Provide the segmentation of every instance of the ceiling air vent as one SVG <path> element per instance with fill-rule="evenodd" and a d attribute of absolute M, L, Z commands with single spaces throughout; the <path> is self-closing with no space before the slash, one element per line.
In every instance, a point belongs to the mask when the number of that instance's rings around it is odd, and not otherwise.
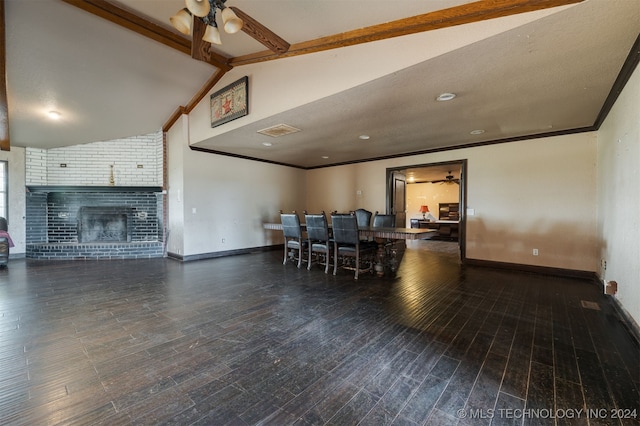
<path fill-rule="evenodd" d="M 300 129 L 284 124 L 279 124 L 258 131 L 256 132 L 273 137 L 278 137 L 298 132 L 300 131 Z"/>

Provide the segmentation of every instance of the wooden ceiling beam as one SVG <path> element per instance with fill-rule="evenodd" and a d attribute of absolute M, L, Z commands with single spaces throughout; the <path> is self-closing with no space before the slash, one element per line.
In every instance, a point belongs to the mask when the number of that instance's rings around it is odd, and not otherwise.
<path fill-rule="evenodd" d="M 169 119 L 165 123 L 162 128 L 162 131 L 166 133 L 177 121 L 182 114 L 188 114 L 199 104 L 202 99 L 204 99 L 217 83 L 226 73 L 225 71 L 217 70 L 185 106 L 179 106 Z"/>
<path fill-rule="evenodd" d="M 5 11 L 5 4 L 4 0 L 0 0 L 0 150 L 6 151 L 10 150 L 9 122 L 6 71 L 6 44 Z"/>
<path fill-rule="evenodd" d="M 277 54 L 285 53 L 289 49 L 290 44 L 272 31 L 238 8 L 231 6 L 231 8 L 235 13 L 244 23 L 241 30 L 269 49 Z"/>
<path fill-rule="evenodd" d="M 191 40 L 143 18 L 128 10 L 121 8 L 106 0 L 61 0 L 67 3 L 142 35 L 191 56 Z M 231 69 L 228 57 L 212 52 L 207 55 L 206 62 L 222 70 L 227 71 Z"/>
<path fill-rule="evenodd" d="M 365 43 L 422 32 L 466 24 L 549 8 L 579 3 L 585 0 L 482 0 L 407 18 L 329 36 L 309 41 L 293 44 L 287 52 L 277 54 L 271 51 L 264 51 L 232 58 L 229 62 L 231 66 L 245 65 L 287 57 L 296 56 Z"/>

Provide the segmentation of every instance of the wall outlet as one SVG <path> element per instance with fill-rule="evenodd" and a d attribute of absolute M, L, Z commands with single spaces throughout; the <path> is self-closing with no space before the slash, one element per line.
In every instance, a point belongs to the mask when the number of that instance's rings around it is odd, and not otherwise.
<path fill-rule="evenodd" d="M 538 256 L 539 254 L 539 253 L 538 249 L 534 248 L 532 253 L 534 257 L 535 256 Z"/>

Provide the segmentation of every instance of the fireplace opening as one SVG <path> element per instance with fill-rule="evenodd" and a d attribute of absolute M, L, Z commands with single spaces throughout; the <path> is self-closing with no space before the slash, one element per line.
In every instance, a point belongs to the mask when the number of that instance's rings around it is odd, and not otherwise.
<path fill-rule="evenodd" d="M 82 243 L 97 242 L 131 242 L 131 237 L 128 228 L 128 217 L 130 212 L 130 208 L 117 206 L 112 207 L 108 206 L 96 207 L 83 206 L 79 209 L 78 216 L 78 242 Z"/>

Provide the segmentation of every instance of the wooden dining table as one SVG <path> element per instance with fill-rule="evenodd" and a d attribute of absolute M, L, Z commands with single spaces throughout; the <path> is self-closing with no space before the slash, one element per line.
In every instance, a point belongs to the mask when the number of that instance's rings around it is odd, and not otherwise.
<path fill-rule="evenodd" d="M 367 226 L 365 227 L 358 227 L 359 231 L 359 235 L 361 239 L 368 239 L 370 238 L 378 240 L 378 252 L 375 269 L 378 276 L 384 276 L 384 265 L 389 264 L 393 273 L 397 267 L 396 253 L 391 253 L 391 259 L 386 259 L 386 252 L 384 248 L 384 240 L 415 240 L 426 239 L 437 234 L 437 230 L 424 228 L 377 227 Z M 278 230 L 282 231 L 283 228 L 281 223 L 264 223 L 263 228 L 269 230 Z M 304 232 L 306 225 L 301 222 L 301 227 Z"/>
<path fill-rule="evenodd" d="M 434 235 L 438 232 L 432 229 L 422 228 L 410 228 L 388 227 L 358 227 L 360 238 L 367 238 L 371 237 L 376 238 L 402 240 L 413 240 L 424 239 Z M 263 225 L 264 229 L 271 230 L 278 230 L 282 231 L 282 223 L 264 223 Z M 301 225 L 302 230 L 306 230 L 306 225 L 302 222 Z M 332 228 L 330 224 L 328 228 Z"/>

